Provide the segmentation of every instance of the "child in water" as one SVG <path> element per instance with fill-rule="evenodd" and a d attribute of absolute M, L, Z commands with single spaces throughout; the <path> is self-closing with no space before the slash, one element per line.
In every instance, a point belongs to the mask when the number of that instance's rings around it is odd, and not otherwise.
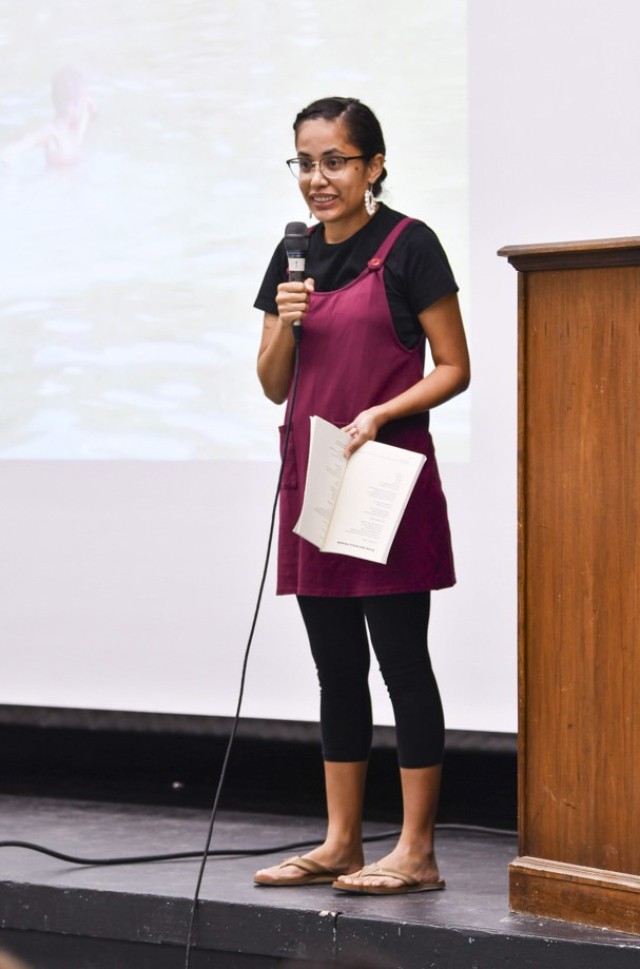
<path fill-rule="evenodd" d="M 5 148 L 2 154 L 2 160 L 7 165 L 12 165 L 23 155 L 36 148 L 43 148 L 48 165 L 52 167 L 62 167 L 74 164 L 80 159 L 87 128 L 96 111 L 95 103 L 89 92 L 87 80 L 81 72 L 71 67 L 66 67 L 57 72 L 52 79 L 51 86 L 52 101 L 56 112 L 54 119 Z"/>

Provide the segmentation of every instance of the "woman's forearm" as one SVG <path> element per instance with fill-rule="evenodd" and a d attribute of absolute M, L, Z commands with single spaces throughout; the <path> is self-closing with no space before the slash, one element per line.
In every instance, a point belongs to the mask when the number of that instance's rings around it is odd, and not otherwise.
<path fill-rule="evenodd" d="M 280 404 L 286 400 L 289 392 L 293 370 L 295 345 L 291 325 L 287 325 L 278 317 L 266 313 L 264 322 L 263 337 L 258 356 L 257 372 L 263 390 L 268 399 L 275 403 Z"/>
<path fill-rule="evenodd" d="M 469 385 L 470 377 L 468 368 L 463 365 L 447 364 L 439 364 L 420 381 L 399 395 L 372 408 L 378 414 L 381 424 L 432 409 L 449 400 L 466 390 Z"/>
<path fill-rule="evenodd" d="M 449 295 L 444 297 L 418 316 L 428 340 L 435 366 L 431 372 L 404 392 L 386 401 L 382 401 L 357 415 L 345 429 L 351 436 L 351 443 L 344 452 L 348 456 L 368 440 L 373 440 L 382 426 L 386 423 L 432 409 L 464 391 L 470 383 L 470 368 L 468 350 L 456 295 Z"/>
<path fill-rule="evenodd" d="M 387 423 L 430 410 L 464 391 L 469 383 L 469 370 L 463 366 L 440 364 L 420 381 L 399 395 L 359 413 L 350 424 L 343 429 L 353 438 L 344 453 L 347 457 L 368 440 L 375 440 L 380 429 Z"/>
<path fill-rule="evenodd" d="M 275 403 L 281 404 L 287 399 L 292 377 L 295 354 L 295 344 L 292 327 L 304 319 L 309 307 L 309 299 L 314 287 L 313 279 L 308 278 L 301 282 L 288 282 L 279 284 L 276 295 L 277 315 L 265 313 L 262 338 L 258 354 L 258 376 L 266 396 Z"/>

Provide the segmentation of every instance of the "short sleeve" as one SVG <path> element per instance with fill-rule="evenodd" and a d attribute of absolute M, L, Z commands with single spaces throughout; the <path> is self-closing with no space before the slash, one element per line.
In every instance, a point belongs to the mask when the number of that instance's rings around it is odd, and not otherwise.
<path fill-rule="evenodd" d="M 407 228 L 390 254 L 387 262 L 390 282 L 397 293 L 403 295 L 411 312 L 416 316 L 444 296 L 458 291 L 458 287 L 446 254 L 435 232 L 423 223 L 417 222 Z"/>
<path fill-rule="evenodd" d="M 424 335 L 418 318 L 419 314 L 445 295 L 457 293 L 458 287 L 445 252 L 436 234 L 425 223 L 415 222 L 405 229 L 391 250 L 385 264 L 385 284 L 391 313 L 398 338 L 409 349 L 413 348 Z"/>
<path fill-rule="evenodd" d="M 276 247 L 253 305 L 257 309 L 276 316 L 278 311 L 275 299 L 278 285 L 287 279 L 287 259 L 283 241 Z"/>

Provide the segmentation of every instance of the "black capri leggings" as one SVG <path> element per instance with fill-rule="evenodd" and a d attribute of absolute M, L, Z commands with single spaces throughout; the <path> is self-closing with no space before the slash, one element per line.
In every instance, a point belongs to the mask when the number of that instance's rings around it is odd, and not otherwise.
<path fill-rule="evenodd" d="M 430 592 L 353 598 L 299 596 L 298 600 L 309 638 L 320 684 L 320 717 L 324 760 L 330 761 L 362 761 L 368 759 L 372 737 L 372 713 L 368 681 L 370 655 L 367 631 L 392 703 L 395 717 L 399 766 L 406 768 L 419 768 L 441 764 L 444 747 L 444 719 L 440 695 L 428 652 L 427 636 L 430 606 Z"/>

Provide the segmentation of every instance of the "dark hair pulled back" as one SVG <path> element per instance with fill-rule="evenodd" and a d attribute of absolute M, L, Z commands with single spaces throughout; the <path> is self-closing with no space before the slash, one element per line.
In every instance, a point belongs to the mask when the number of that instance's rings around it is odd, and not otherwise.
<path fill-rule="evenodd" d="M 339 120 L 344 124 L 350 141 L 368 161 L 377 154 L 386 155 L 386 148 L 380 123 L 369 107 L 355 98 L 329 97 L 314 101 L 297 114 L 293 127 L 296 138 L 300 127 L 304 122 L 321 118 L 328 121 Z M 373 193 L 376 197 L 381 194 L 383 182 L 388 175 L 385 167 L 373 186 Z"/>

